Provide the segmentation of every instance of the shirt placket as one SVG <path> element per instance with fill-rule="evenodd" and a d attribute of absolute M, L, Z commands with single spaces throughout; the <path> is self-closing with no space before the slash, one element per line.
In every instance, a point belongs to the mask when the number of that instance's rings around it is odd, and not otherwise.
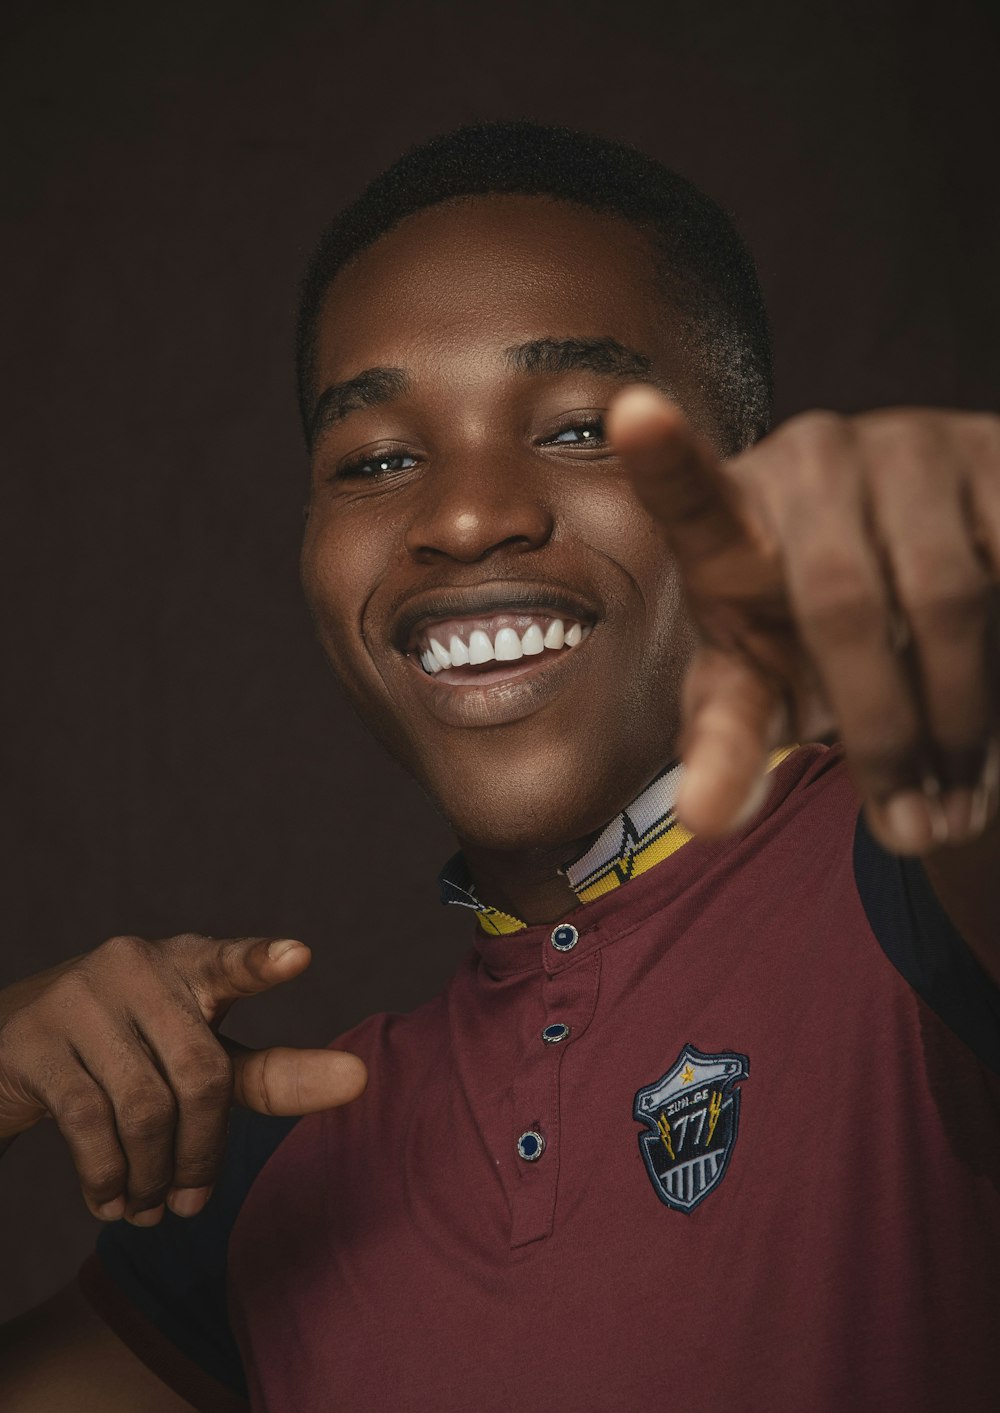
<path fill-rule="evenodd" d="M 510 1140 L 516 1150 L 516 1179 L 512 1205 L 511 1248 L 517 1249 L 550 1236 L 554 1225 L 560 1169 L 560 1080 L 564 1063 L 587 1030 L 596 1008 L 600 976 L 600 951 L 595 951 L 577 961 L 572 955 L 580 936 L 573 926 L 561 923 L 543 942 L 543 969 L 538 982 L 542 989 L 543 1023 L 532 1037 L 519 1065 L 513 1088 L 513 1130 Z"/>

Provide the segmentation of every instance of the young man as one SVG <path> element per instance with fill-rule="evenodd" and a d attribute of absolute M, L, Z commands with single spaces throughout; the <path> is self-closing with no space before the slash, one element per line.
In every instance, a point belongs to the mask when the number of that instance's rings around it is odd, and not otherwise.
<path fill-rule="evenodd" d="M 279 1119 L 233 1108 L 222 1174 L 197 1216 L 161 1215 L 168 1182 L 145 1195 L 153 1224 L 111 1223 L 79 1276 L 93 1315 L 72 1307 L 80 1378 L 100 1390 L 93 1349 L 148 1399 L 155 1370 L 160 1408 L 507 1410 L 536 1404 L 570 1409 L 909 1410 L 995 1408 L 1000 1206 L 995 588 L 1000 557 L 1000 422 L 990 416 L 900 409 L 850 418 L 816 412 L 767 434 L 771 363 L 753 267 L 723 214 L 658 163 L 608 141 L 525 123 L 467 127 L 414 150 L 372 184 L 326 236 L 303 287 L 299 387 L 314 476 L 301 573 L 321 641 L 358 711 L 446 813 L 461 849 L 441 875 L 443 898 L 477 911 L 476 948 L 442 995 L 408 1016 L 376 1015 L 335 1043 L 366 1062 L 366 1093 L 263 1099 Z M 17 1407 L 39 1407 L 41 1352 L 20 1364 Z"/>

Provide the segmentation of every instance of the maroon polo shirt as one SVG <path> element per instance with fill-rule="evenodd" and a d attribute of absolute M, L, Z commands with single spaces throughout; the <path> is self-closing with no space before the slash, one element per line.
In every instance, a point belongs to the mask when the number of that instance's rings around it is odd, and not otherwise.
<path fill-rule="evenodd" d="M 504 936 L 476 935 L 475 947 L 442 994 L 410 1015 L 376 1015 L 333 1043 L 366 1059 L 370 1086 L 355 1104 L 299 1119 L 274 1120 L 233 1109 L 224 1175 L 202 1215 L 144 1230 L 119 1222 L 103 1230 L 79 1280 L 95 1308 L 150 1367 L 201 1410 L 496 1413 L 542 1408 L 597 1413 L 646 1408 L 712 1413 L 843 1413 L 1000 1408 L 1000 998 L 938 906 L 919 862 L 890 857 L 866 833 L 840 751 L 811 745 L 795 752 L 774 771 L 768 806 L 749 828 L 721 842 L 694 840 L 640 877 L 551 924 Z"/>

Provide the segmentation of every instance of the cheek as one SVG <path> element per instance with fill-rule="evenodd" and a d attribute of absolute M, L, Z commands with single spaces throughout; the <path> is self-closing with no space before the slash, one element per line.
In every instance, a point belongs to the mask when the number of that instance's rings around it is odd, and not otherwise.
<path fill-rule="evenodd" d="M 652 648 L 673 650 L 676 637 L 685 635 L 688 614 L 679 577 L 659 527 L 635 496 L 624 473 L 593 485 L 585 498 L 581 497 L 567 514 L 569 532 L 614 568 L 614 579 L 629 600 L 634 632 L 644 641 L 646 653 Z"/>
<path fill-rule="evenodd" d="M 352 650 L 356 653 L 362 646 L 360 628 L 363 608 L 371 591 L 372 553 L 366 542 L 323 519 L 313 517 L 308 525 L 300 556 L 300 578 L 305 596 L 324 645 L 342 676 L 349 675 Z"/>

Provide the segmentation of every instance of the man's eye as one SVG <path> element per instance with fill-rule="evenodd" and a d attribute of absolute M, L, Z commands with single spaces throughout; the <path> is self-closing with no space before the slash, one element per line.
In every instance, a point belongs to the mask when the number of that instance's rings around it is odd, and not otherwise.
<path fill-rule="evenodd" d="M 574 423 L 561 431 L 549 440 L 552 444 L 559 443 L 569 445 L 585 445 L 589 443 L 597 443 L 604 440 L 603 424 L 598 418 Z"/>
<path fill-rule="evenodd" d="M 404 470 L 416 464 L 416 458 L 404 453 L 392 452 L 379 452 L 374 455 L 358 459 L 341 467 L 336 474 L 338 478 L 367 477 L 371 478 Z"/>

